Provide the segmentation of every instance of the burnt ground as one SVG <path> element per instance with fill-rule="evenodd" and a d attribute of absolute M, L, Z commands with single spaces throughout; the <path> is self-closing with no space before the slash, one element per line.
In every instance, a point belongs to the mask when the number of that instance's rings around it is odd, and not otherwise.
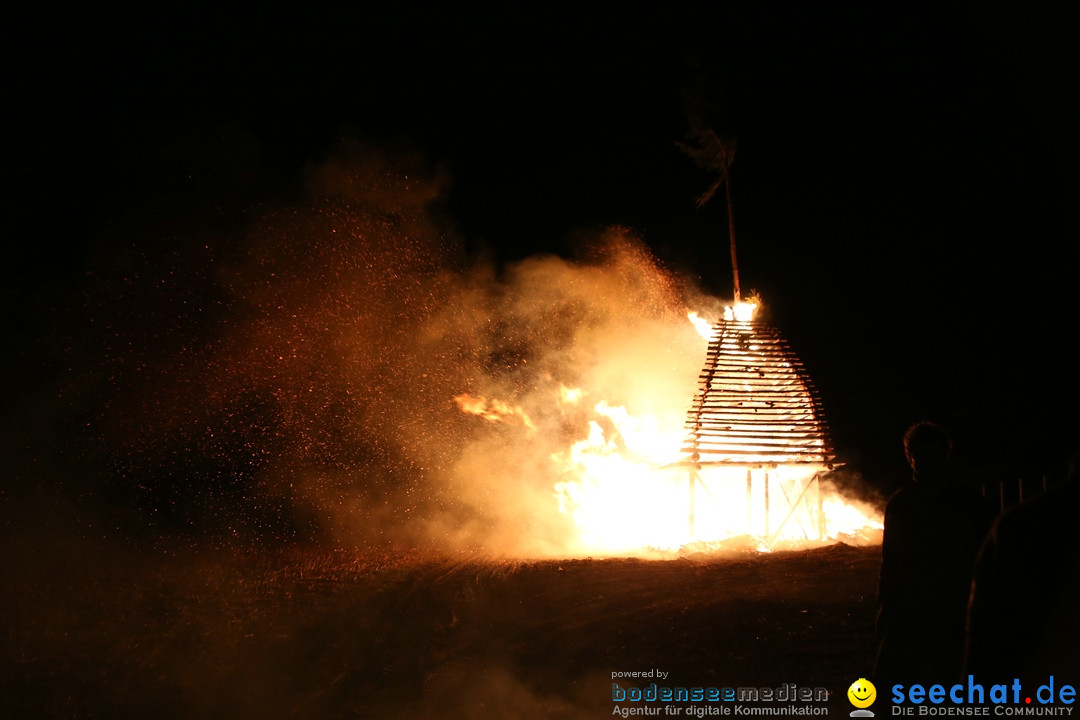
<path fill-rule="evenodd" d="M 386 717 L 495 718 L 610 718 L 612 672 L 664 670 L 669 686 L 776 686 L 785 683 L 830 689 L 830 715 L 847 715 L 846 688 L 871 668 L 879 547 L 836 546 L 774 553 L 700 554 L 665 560 L 614 559 L 519 562 L 467 558 L 351 557 L 339 554 L 183 558 L 77 552 L 37 557 L 28 551 L 4 564 L 2 607 L 4 626 L 0 703 L 5 717 L 310 718 Z M 647 685 L 649 681 L 621 680 L 619 684 Z"/>

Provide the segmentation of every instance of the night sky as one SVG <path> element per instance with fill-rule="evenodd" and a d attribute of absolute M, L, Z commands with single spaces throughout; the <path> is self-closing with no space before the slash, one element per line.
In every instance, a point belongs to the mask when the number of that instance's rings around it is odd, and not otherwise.
<path fill-rule="evenodd" d="M 840 456 L 872 476 L 902 466 L 899 438 L 908 423 L 929 416 L 953 427 L 967 462 L 985 475 L 1055 472 L 1080 436 L 1075 355 L 1078 134 L 1076 49 L 1065 18 L 1002 2 L 930 12 L 913 5 L 815 9 L 812 4 L 714 3 L 705 11 L 687 6 L 594 12 L 583 9 L 378 11 L 356 7 L 283 12 L 153 7 L 133 16 L 95 9 L 64 17 L 22 16 L 11 23 L 24 48 L 9 64 L 8 229 L 4 321 L 7 400 L 24 409 L 35 384 L 49 381 L 64 342 L 54 334 L 79 311 L 85 281 L 118 248 L 151 256 L 168 252 L 169 238 L 194 228 L 225 243 L 252 211 L 298 197 L 305 168 L 322 160 L 343 134 L 417 152 L 446 183 L 438 211 L 466 254 L 489 253 L 501 263 L 545 252 L 574 258 L 581 236 L 615 224 L 633 229 L 666 267 L 722 298 L 731 294 L 725 211 L 719 198 L 699 210 L 693 201 L 713 180 L 675 147 L 687 132 L 686 92 L 707 99 L 716 128 L 739 138 L 732 182 L 743 289 L 758 290 L 820 389 Z"/>

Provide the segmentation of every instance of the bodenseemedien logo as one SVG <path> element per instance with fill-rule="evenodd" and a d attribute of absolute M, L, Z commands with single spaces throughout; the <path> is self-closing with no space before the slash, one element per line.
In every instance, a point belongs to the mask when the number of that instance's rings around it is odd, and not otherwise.
<path fill-rule="evenodd" d="M 827 716 L 830 692 L 823 686 L 807 687 L 788 681 L 774 686 L 707 686 L 690 684 L 650 682 L 643 687 L 626 683 L 625 678 L 656 678 L 669 682 L 669 672 L 652 669 L 646 671 L 616 671 L 612 673 L 611 693 L 612 715 L 624 717 L 643 715 L 647 716 L 702 717 L 741 716 Z"/>
<path fill-rule="evenodd" d="M 860 678 L 850 685 L 847 692 L 849 701 L 856 709 L 850 713 L 850 717 L 874 717 L 874 713 L 868 709 L 874 702 L 876 698 L 876 688 L 870 681 L 864 678 Z"/>

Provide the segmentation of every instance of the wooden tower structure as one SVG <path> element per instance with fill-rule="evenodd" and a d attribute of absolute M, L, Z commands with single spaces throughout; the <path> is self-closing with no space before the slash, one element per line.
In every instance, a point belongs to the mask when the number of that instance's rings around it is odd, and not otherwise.
<path fill-rule="evenodd" d="M 793 529 L 804 538 L 824 539 L 825 532 L 820 473 L 833 467 L 835 458 L 821 401 L 806 370 L 780 333 L 764 321 L 733 319 L 731 315 L 715 324 L 696 393 L 685 424 L 688 434 L 682 449 L 690 476 L 690 536 L 695 537 L 695 490 L 702 490 L 711 497 L 710 483 L 731 483 L 739 470 L 745 469 L 747 533 L 772 540 Z M 712 472 L 717 468 L 727 468 L 723 474 Z"/>

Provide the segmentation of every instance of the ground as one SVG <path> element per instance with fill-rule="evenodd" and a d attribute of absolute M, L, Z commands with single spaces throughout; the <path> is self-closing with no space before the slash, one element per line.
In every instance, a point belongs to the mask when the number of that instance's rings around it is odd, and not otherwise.
<path fill-rule="evenodd" d="M 308 718 L 600 718 L 612 716 L 612 673 L 665 671 L 669 686 L 825 687 L 830 691 L 829 715 L 848 715 L 847 686 L 871 670 L 879 548 L 839 544 L 809 550 L 687 554 L 657 561 L 625 558 L 512 561 L 473 557 L 425 559 L 403 556 L 358 557 L 340 553 L 293 553 L 272 556 L 188 557 L 112 553 L 105 559 L 85 551 L 8 563 L 2 598 L 6 629 L 0 702 L 7 717 Z M 645 687 L 656 679 L 617 678 L 620 687 Z"/>

